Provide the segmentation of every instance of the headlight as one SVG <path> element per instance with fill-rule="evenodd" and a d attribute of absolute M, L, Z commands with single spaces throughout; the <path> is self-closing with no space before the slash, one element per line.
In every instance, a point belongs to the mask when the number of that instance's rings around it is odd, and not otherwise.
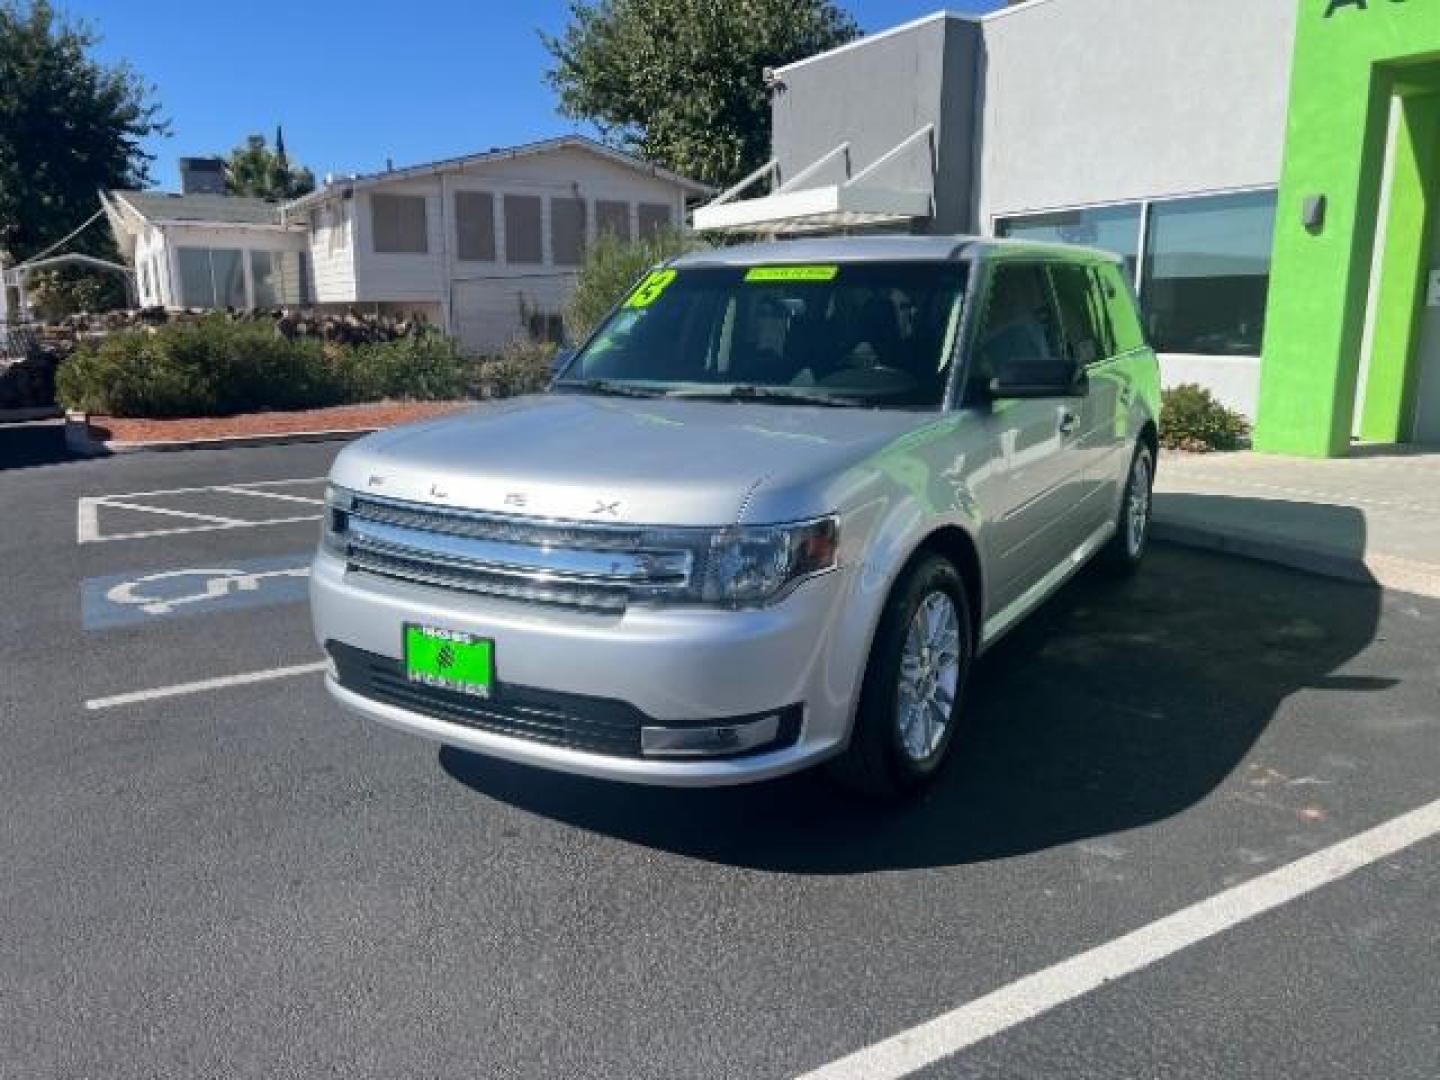
<path fill-rule="evenodd" d="M 324 496 L 325 505 L 321 529 L 321 548 L 328 552 L 343 557 L 348 554 L 346 537 L 349 526 L 349 514 L 355 498 L 350 491 L 328 484 Z"/>
<path fill-rule="evenodd" d="M 799 581 L 835 568 L 838 548 L 838 522 L 833 516 L 799 523 L 769 526 L 739 526 L 713 530 L 686 528 L 648 530 L 640 540 L 641 548 L 687 555 L 688 583 L 632 587 L 631 600 L 643 603 L 666 605 L 710 605 L 728 607 L 756 607 L 784 597 Z"/>
<path fill-rule="evenodd" d="M 778 598 L 800 580 L 833 568 L 836 564 L 838 544 L 838 525 L 834 518 L 828 518 L 792 525 L 730 528 L 712 534 L 704 557 L 697 562 L 694 598 L 705 603 L 739 606 L 760 604 Z"/>

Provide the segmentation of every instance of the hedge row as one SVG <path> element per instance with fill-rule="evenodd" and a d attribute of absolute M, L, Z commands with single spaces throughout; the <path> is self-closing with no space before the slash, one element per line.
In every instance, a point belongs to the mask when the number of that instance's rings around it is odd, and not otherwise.
<path fill-rule="evenodd" d="M 57 399 L 67 408 L 123 417 L 213 416 L 264 410 L 292 410 L 379 400 L 442 400 L 509 395 L 542 388 L 548 375 L 548 352 L 534 348 L 491 362 L 466 360 L 450 340 L 432 331 L 390 341 L 352 346 L 306 338 L 286 339 L 269 323 L 237 322 L 218 316 L 191 323 L 174 323 L 151 330 L 123 331 L 81 346 L 60 366 L 56 381 Z"/>

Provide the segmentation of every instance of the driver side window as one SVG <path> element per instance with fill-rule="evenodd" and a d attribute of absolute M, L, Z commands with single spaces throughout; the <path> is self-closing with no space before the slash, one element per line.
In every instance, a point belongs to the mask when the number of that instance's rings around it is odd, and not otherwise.
<path fill-rule="evenodd" d="M 1038 263 L 1003 263 L 992 268 L 987 298 L 978 333 L 967 385 L 967 400 L 983 400 L 992 377 L 1002 370 L 1014 371 L 1027 366 L 1050 367 L 1063 361 L 1060 330 L 1045 267 Z"/>

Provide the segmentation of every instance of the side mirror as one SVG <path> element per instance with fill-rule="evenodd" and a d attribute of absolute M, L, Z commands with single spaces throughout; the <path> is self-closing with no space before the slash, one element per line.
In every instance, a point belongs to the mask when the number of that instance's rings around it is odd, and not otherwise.
<path fill-rule="evenodd" d="M 1088 393 L 1088 381 L 1083 370 L 1068 361 L 1024 358 L 1007 362 L 989 382 L 989 392 L 992 399 L 1033 399 L 1076 396 Z"/>
<path fill-rule="evenodd" d="M 556 350 L 551 359 L 551 377 L 556 377 L 567 367 L 576 354 L 575 348 L 561 347 Z"/>

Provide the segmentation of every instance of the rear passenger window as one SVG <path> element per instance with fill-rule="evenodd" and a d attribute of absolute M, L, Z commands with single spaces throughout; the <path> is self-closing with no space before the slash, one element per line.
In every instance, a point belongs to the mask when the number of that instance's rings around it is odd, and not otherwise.
<path fill-rule="evenodd" d="M 967 398 L 973 400 L 984 395 L 991 379 L 998 370 L 1019 365 L 1055 363 L 1063 359 L 1060 328 L 1051 299 L 1045 268 L 1039 264 L 1003 263 L 993 268 L 987 301 L 967 382 Z"/>
<path fill-rule="evenodd" d="M 1117 266 L 1105 264 L 1096 268 L 1113 333 L 1115 355 L 1121 355 L 1145 347 L 1147 343 L 1132 289 L 1122 276 Z"/>
<path fill-rule="evenodd" d="M 1054 264 L 1050 269 L 1069 358 L 1082 367 L 1110 358 L 1113 353 L 1109 321 L 1089 267 L 1082 264 Z"/>

